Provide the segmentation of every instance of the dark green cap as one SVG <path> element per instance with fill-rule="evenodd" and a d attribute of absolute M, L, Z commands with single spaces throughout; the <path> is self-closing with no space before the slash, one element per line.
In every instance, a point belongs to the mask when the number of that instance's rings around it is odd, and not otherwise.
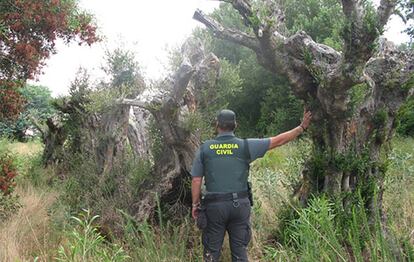
<path fill-rule="evenodd" d="M 219 124 L 222 124 L 235 123 L 236 119 L 236 115 L 235 114 L 232 110 L 224 109 L 220 111 L 217 116 L 217 120 Z"/>

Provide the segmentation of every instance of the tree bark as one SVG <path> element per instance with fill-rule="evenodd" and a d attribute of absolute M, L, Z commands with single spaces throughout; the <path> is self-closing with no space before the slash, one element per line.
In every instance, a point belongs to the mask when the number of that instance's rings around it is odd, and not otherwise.
<path fill-rule="evenodd" d="M 151 142 L 148 130 L 149 126 L 148 127 L 149 116 L 149 112 L 141 108 L 136 107 L 133 108 L 133 112 L 130 117 L 129 121 L 128 132 L 128 140 L 131 147 L 136 157 L 142 159 L 147 158 L 152 155 L 150 147 Z"/>

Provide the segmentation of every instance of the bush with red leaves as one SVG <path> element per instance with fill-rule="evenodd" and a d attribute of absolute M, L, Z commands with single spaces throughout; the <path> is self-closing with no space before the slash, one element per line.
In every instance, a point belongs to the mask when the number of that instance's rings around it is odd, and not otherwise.
<path fill-rule="evenodd" d="M 18 174 L 16 166 L 15 166 L 13 157 L 9 154 L 8 153 L 4 153 L 0 155 L 0 194 L 2 194 L 6 196 L 12 193 L 16 185 L 14 179 Z"/>
<path fill-rule="evenodd" d="M 0 120 L 5 121 L 12 120 L 16 120 L 19 114 L 24 108 L 25 104 L 25 100 L 22 96 L 19 91 L 20 83 L 11 81 L 1 80 L 0 81 Z"/>

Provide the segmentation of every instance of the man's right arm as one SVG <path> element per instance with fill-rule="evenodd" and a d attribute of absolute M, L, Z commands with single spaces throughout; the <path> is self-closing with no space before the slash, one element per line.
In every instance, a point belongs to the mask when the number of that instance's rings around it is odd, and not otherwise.
<path fill-rule="evenodd" d="M 270 141 L 268 150 L 270 150 L 274 148 L 285 144 L 293 140 L 305 131 L 308 127 L 309 126 L 312 115 L 310 111 L 305 111 L 303 117 L 302 123 L 299 126 L 292 129 L 286 132 L 280 134 L 276 136 L 270 138 Z"/>
<path fill-rule="evenodd" d="M 270 141 L 268 150 L 281 146 L 293 140 L 305 131 L 304 130 L 302 127 L 298 126 L 286 132 L 280 134 L 276 136 L 270 138 Z"/>
<path fill-rule="evenodd" d="M 197 215 L 197 210 L 200 205 L 201 188 L 203 177 L 192 177 L 192 184 L 191 188 L 192 194 L 192 216 L 195 220 L 197 218 L 198 214 Z"/>
<path fill-rule="evenodd" d="M 192 171 L 191 169 L 192 183 L 191 189 L 192 193 L 192 216 L 195 220 L 197 217 L 197 209 L 200 203 L 201 192 L 201 188 L 203 177 L 203 164 L 201 159 L 201 155 L 200 148 L 196 153 L 195 159 L 193 160 Z"/>

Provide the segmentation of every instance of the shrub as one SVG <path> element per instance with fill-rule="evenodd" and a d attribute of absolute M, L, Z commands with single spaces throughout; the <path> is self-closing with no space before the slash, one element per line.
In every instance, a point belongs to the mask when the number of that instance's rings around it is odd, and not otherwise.
<path fill-rule="evenodd" d="M 0 194 L 0 222 L 4 221 L 17 211 L 21 206 L 19 201 L 19 197 L 18 196 L 8 195 L 4 195 L 1 191 Z"/>
<path fill-rule="evenodd" d="M 14 179 L 17 175 L 17 169 L 14 163 L 14 160 L 12 156 L 7 152 L 0 154 L 0 192 L 4 195 L 6 196 L 12 193 L 14 188 L 16 185 L 14 181 Z"/>

